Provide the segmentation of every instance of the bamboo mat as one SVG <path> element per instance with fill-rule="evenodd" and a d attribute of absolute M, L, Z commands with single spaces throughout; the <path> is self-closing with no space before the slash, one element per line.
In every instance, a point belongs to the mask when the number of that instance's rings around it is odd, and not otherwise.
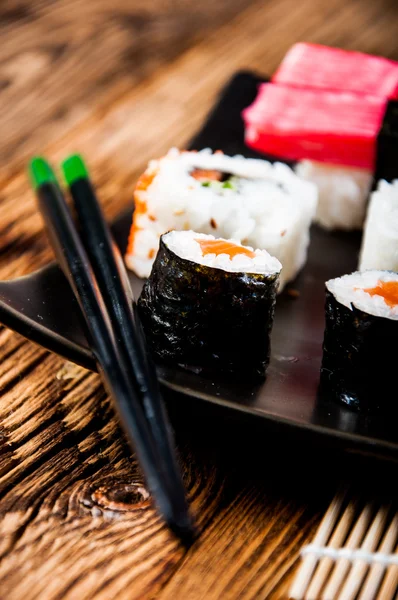
<path fill-rule="evenodd" d="M 303 546 L 301 553 L 301 563 L 290 591 L 290 599 L 298 600 L 395 600 L 398 589 L 398 516 L 396 499 L 392 491 L 374 495 L 369 489 L 360 492 L 349 485 L 343 484 L 329 506 L 311 542 Z"/>

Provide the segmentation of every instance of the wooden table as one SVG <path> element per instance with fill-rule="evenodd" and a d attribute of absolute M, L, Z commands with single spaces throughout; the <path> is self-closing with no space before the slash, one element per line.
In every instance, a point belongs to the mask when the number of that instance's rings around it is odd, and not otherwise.
<path fill-rule="evenodd" d="M 189 552 L 182 549 L 156 516 L 135 461 L 121 433 L 98 377 L 79 368 L 71 371 L 64 361 L 0 326 L 0 600 L 152 598 L 180 600 L 286 597 L 302 544 L 310 538 L 337 485 L 338 472 L 332 451 L 318 452 L 317 440 L 291 439 L 284 430 L 258 436 L 249 424 L 238 424 L 228 415 L 214 413 L 197 403 L 168 393 L 168 405 L 176 431 L 187 490 L 202 534 Z M 131 202 L 133 184 L 149 159 L 174 146 L 183 146 L 199 126 L 222 84 L 242 66 L 271 74 L 291 44 L 304 39 L 398 58 L 396 0 L 276 0 L 180 1 L 67 0 L 7 0 L 1 3 L 0 88 L 2 110 L 0 114 L 0 279 L 26 274 L 52 258 L 25 174 L 26 161 L 35 153 L 46 153 L 54 162 L 76 149 L 86 156 L 109 218 Z"/>

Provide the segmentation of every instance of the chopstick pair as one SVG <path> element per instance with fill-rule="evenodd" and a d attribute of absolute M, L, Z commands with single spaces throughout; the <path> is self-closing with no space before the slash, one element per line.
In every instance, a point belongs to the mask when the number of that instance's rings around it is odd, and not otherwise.
<path fill-rule="evenodd" d="M 76 154 L 62 162 L 62 169 L 74 203 L 78 224 L 77 228 L 52 168 L 42 157 L 33 158 L 30 167 L 31 179 L 37 195 L 39 205 L 56 258 L 73 291 L 82 313 L 82 325 L 104 382 L 112 399 L 127 437 L 134 448 L 159 511 L 171 529 L 188 545 L 193 538 L 194 530 L 173 446 L 171 431 L 162 402 L 155 369 L 145 348 L 145 341 L 133 300 L 133 296 L 121 255 L 113 239 L 98 203 L 83 160 Z"/>

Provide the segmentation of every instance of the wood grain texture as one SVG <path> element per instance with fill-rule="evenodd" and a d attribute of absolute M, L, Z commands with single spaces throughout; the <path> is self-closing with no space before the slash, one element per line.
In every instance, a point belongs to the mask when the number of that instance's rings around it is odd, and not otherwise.
<path fill-rule="evenodd" d="M 187 553 L 180 548 L 155 515 L 138 467 L 122 436 L 97 375 L 66 367 L 63 361 L 0 326 L 0 600 L 141 598 L 186 599 L 285 598 L 302 544 L 310 538 L 338 483 L 333 457 L 326 464 L 309 449 L 305 455 L 298 452 L 301 441 L 288 442 L 284 430 L 255 447 L 251 424 L 238 426 L 184 398 L 169 396 L 169 405 L 175 425 L 185 481 L 203 535 Z M 22 275 L 46 263 L 52 257 L 23 170 L 30 154 L 44 152 L 55 162 L 76 149 L 85 154 L 109 218 L 130 202 L 134 182 L 148 159 L 166 151 L 172 145 L 185 145 L 201 123 L 223 83 L 239 68 L 251 68 L 266 74 L 273 71 L 290 45 L 301 39 L 372 52 L 398 59 L 396 0 L 328 0 L 286 0 L 209 2 L 150 0 L 121 1 L 43 0 L 34 3 L 10 0 L 0 5 L 0 95 L 2 102 L 0 116 L 0 278 Z"/>

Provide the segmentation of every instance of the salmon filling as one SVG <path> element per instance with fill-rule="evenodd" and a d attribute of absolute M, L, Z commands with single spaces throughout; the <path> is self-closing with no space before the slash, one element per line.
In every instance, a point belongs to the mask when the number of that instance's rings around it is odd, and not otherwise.
<path fill-rule="evenodd" d="M 199 181 L 223 181 L 224 174 L 220 171 L 214 170 L 209 170 L 196 168 L 191 171 L 190 175 L 195 179 Z"/>
<path fill-rule="evenodd" d="M 376 286 L 372 288 L 369 288 L 362 290 L 372 296 L 376 295 L 382 297 L 388 306 L 393 307 L 398 305 L 398 281 L 383 281 L 379 280 Z"/>
<path fill-rule="evenodd" d="M 210 254 L 214 254 L 217 256 L 221 254 L 227 254 L 231 259 L 238 255 L 244 255 L 253 258 L 257 255 L 254 252 L 247 249 L 236 244 L 222 240 L 216 240 L 196 239 L 195 241 L 200 245 L 203 256 Z"/>

